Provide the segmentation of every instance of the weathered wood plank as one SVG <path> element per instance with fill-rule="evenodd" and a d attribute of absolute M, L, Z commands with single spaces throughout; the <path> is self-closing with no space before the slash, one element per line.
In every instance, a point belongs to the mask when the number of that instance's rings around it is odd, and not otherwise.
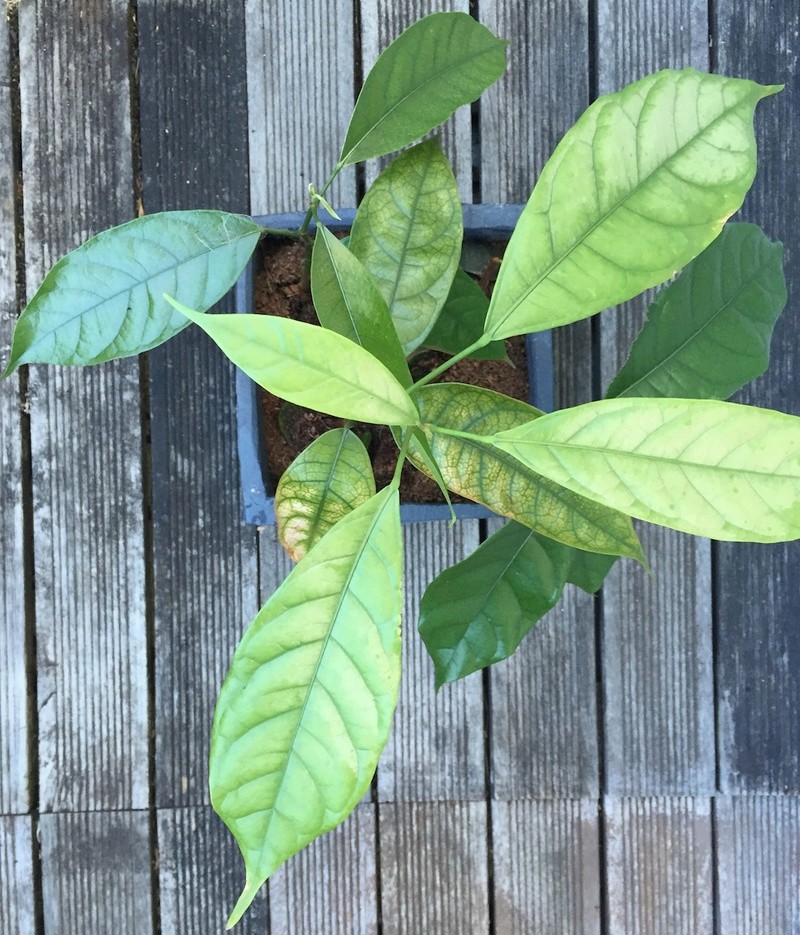
<path fill-rule="evenodd" d="M 603 591 L 602 659 L 607 792 L 621 794 L 710 794 L 715 784 L 715 764 L 710 555 L 709 542 L 654 527 L 642 528 L 643 543 L 654 570 L 652 577 L 632 562 L 620 562 L 611 573 Z M 692 66 L 705 71 L 708 66 L 708 12 L 705 0 L 601 0 L 598 6 L 597 65 L 599 91 L 604 94 L 659 68 Z M 635 300 L 603 315 L 600 328 L 601 376 L 604 388 L 622 364 L 642 321 L 647 301 Z"/>
<path fill-rule="evenodd" d="M 796 796 L 772 795 L 717 797 L 715 804 L 719 905 L 719 931 L 725 935 L 794 935 L 800 931 L 800 799 Z"/>
<path fill-rule="evenodd" d="M 797 625 L 800 590 L 800 549 L 797 542 L 772 546 L 719 545 L 717 567 L 718 661 L 720 780 L 723 791 L 800 791 L 800 629 Z M 800 308 L 800 271 L 798 241 L 800 230 L 800 163 L 792 155 L 800 144 L 800 105 L 798 49 L 800 7 L 791 0 L 717 0 L 714 22 L 719 71 L 767 82 L 786 82 L 786 90 L 761 106 L 755 120 L 760 155 L 757 180 L 741 216 L 762 225 L 771 238 L 785 241 L 785 264 L 789 301 L 773 337 L 769 372 L 735 398 L 742 402 L 800 414 L 800 329 L 797 325 Z"/>
<path fill-rule="evenodd" d="M 361 0 L 361 33 L 362 69 L 364 77 L 381 52 L 408 27 L 424 16 L 441 9 L 441 5 L 427 0 Z M 473 202 L 473 164 L 471 115 L 469 107 L 462 107 L 440 128 L 433 131 L 441 137 L 442 145 L 452 164 L 462 203 Z M 393 157 L 389 156 L 378 160 L 369 160 L 366 165 L 366 180 L 368 185 L 372 183 L 379 172 Z M 469 12 L 469 0 L 455 0 L 447 5 L 449 11 Z"/>
<path fill-rule="evenodd" d="M 483 706 L 481 676 L 476 674 L 443 687 L 437 694 L 434 688 L 433 665 L 416 630 L 419 602 L 429 581 L 442 570 L 469 555 L 477 545 L 477 521 L 462 521 L 451 527 L 445 522 L 408 524 L 404 527 L 405 571 L 405 603 L 403 621 L 403 675 L 392 730 L 378 768 L 378 801 L 437 800 L 459 800 L 483 798 L 485 793 L 484 768 Z"/>
<path fill-rule="evenodd" d="M 523 644 L 509 662 L 493 667 L 491 674 L 492 761 L 495 797 L 502 799 L 564 795 L 577 797 L 598 794 L 593 599 L 570 592 L 561 604 Z M 480 108 L 481 138 L 481 189 L 483 202 L 526 202 L 537 176 L 559 139 L 588 103 L 588 14 L 586 2 L 523 4 L 500 0 L 480 6 L 481 20 L 498 35 L 509 38 L 508 74 L 482 96 Z M 591 398 L 591 331 L 585 322 L 555 333 L 556 397 L 558 406 L 573 405 Z"/>
<path fill-rule="evenodd" d="M 48 935 L 70 935 L 81 932 L 120 933 L 127 935 L 151 935 L 153 931 L 149 826 L 147 812 L 106 811 L 74 814 L 41 815 L 39 828 L 43 881 L 44 926 Z"/>
<path fill-rule="evenodd" d="M 313 0 L 301 4 L 288 0 L 246 0 L 247 75 L 250 151 L 250 195 L 253 214 L 304 210 L 308 199 L 308 186 L 311 182 L 321 188 L 336 163 L 354 102 L 353 59 L 353 13 L 351 4 L 338 4 L 334 16 L 330 4 Z M 350 167 L 342 172 L 328 195 L 334 206 L 354 207 L 356 198 L 354 169 Z"/>
<path fill-rule="evenodd" d="M 0 821 L 0 931 L 15 935 L 34 935 L 35 928 L 32 835 L 32 819 L 26 816 L 1 816 Z"/>
<path fill-rule="evenodd" d="M 30 380 L 40 748 L 40 797 L 42 810 L 142 807 L 147 805 L 147 685 L 139 373 L 136 359 L 94 369 L 31 367 Z M 126 0 L 101 0 L 90 5 L 54 0 L 45 4 L 22 3 L 19 10 L 25 241 L 28 295 L 32 295 L 48 268 L 59 256 L 98 230 L 131 217 L 133 201 Z"/>
<path fill-rule="evenodd" d="M 605 802 L 605 825 L 607 880 L 608 931 L 618 935 L 713 935 L 712 839 L 710 801 L 704 798 L 608 798 Z"/>
<path fill-rule="evenodd" d="M 600 906 L 598 805 L 595 800 L 562 800 L 494 802 L 492 806 L 492 827 L 495 891 L 495 930 L 498 935 L 525 935 L 531 931 L 539 935 L 600 935 Z"/>
<path fill-rule="evenodd" d="M 270 881 L 270 932 L 288 935 L 378 935 L 378 902 L 376 860 L 376 807 L 371 803 L 363 803 L 341 826 L 313 843 L 275 873 Z"/>
<path fill-rule="evenodd" d="M 156 801 L 159 806 L 207 802 L 207 754 L 213 706 L 236 642 L 257 609 L 256 533 L 242 525 L 235 434 L 233 369 L 198 329 L 191 329 L 150 354 L 150 397 L 152 417 L 153 529 L 155 621 Z M 221 4 L 206 0 L 178 3 L 142 0 L 138 3 L 143 200 L 146 211 L 206 206 L 247 212 L 248 199 L 244 2 Z"/>
<path fill-rule="evenodd" d="M 486 935 L 489 931 L 486 805 L 482 802 L 417 803 L 382 804 L 379 812 L 382 897 L 382 929 L 385 935 L 403 935 L 420 932 L 442 935 Z"/>
<path fill-rule="evenodd" d="M 19 379 L 16 374 L 0 383 L 0 456 L 2 467 L 0 474 L 0 574 L 0 813 L 22 813 L 27 811 L 29 802 L 28 792 L 27 681 L 26 677 L 24 556 L 22 502 L 22 466 Z M 7 361 L 17 309 L 15 229 L 15 174 L 13 160 L 12 102 L 9 47 L 8 18 L 0 15 L 0 138 L 8 142 L 0 152 L 0 360 Z"/>
<path fill-rule="evenodd" d="M 223 933 L 226 920 L 244 884 L 244 865 L 234 839 L 209 806 L 159 809 L 157 814 L 158 852 L 158 872 L 160 896 L 160 932 L 164 935 L 178 935 Z M 257 897 L 237 928 L 244 935 L 254 935 L 265 932 L 267 920 L 267 900 L 265 888 Z"/>

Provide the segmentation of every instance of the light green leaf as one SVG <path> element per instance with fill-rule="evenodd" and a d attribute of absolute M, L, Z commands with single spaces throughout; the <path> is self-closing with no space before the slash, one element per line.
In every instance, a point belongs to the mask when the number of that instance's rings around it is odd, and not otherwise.
<path fill-rule="evenodd" d="M 407 29 L 382 53 L 368 74 L 355 106 L 342 149 L 340 163 L 344 165 L 396 151 L 416 140 L 447 119 L 458 107 L 472 102 L 505 71 L 505 43 L 467 14 L 444 12 L 426 16 Z"/>
<path fill-rule="evenodd" d="M 687 70 L 658 72 L 596 101 L 564 137 L 543 170 L 508 245 L 493 294 L 485 333 L 493 339 L 550 328 L 584 318 L 670 278 L 715 238 L 730 215 L 739 208 L 755 174 L 756 150 L 752 124 L 756 103 L 781 88 Z"/>
<path fill-rule="evenodd" d="M 264 881 L 287 859 L 323 833 L 342 823 L 367 790 L 388 734 L 399 686 L 402 547 L 397 490 L 387 488 L 346 516 L 306 555 L 259 613 L 240 642 L 219 696 L 213 723 L 209 770 L 212 805 L 236 838 L 246 865 L 246 886 L 228 922 L 229 928 L 240 919 Z"/>
<path fill-rule="evenodd" d="M 287 554 L 297 562 L 343 517 L 375 494 L 375 483 L 370 459 L 366 449 L 358 437 L 349 429 L 337 428 L 322 434 L 300 453 L 283 474 L 276 489 L 274 507 L 278 537 Z"/>
<path fill-rule="evenodd" d="M 98 234 L 57 262 L 18 319 L 6 376 L 20 365 L 35 362 L 81 365 L 94 364 L 141 353 L 159 345 L 186 327 L 186 319 L 165 302 L 161 294 L 169 292 L 188 305 L 204 311 L 220 299 L 234 285 L 257 244 L 261 229 L 248 218 L 219 211 L 200 210 L 161 213 L 142 217 Z"/>
<path fill-rule="evenodd" d="M 461 269 L 457 269 L 447 299 L 432 329 L 425 339 L 425 346 L 453 355 L 472 345 L 481 337 L 489 305 L 489 300 L 475 280 Z M 476 359 L 508 359 L 504 341 L 496 341 L 478 349 L 469 356 Z"/>
<path fill-rule="evenodd" d="M 361 263 L 330 231 L 320 225 L 317 229 L 312 255 L 311 272 L 311 283 L 314 306 L 321 324 L 359 344 L 384 363 L 403 386 L 410 386 L 412 381 L 406 360 L 386 305 L 370 275 Z"/>
<path fill-rule="evenodd" d="M 648 312 L 647 320 L 634 342 L 628 360 L 610 385 L 607 396 L 727 398 L 749 381 L 766 371 L 769 360 L 769 347 L 775 323 L 786 303 L 787 295 L 782 263 L 783 245 L 770 242 L 756 225 L 728 223 L 718 238 L 684 270 L 676 280 L 659 293 Z"/>
<path fill-rule="evenodd" d="M 616 557 L 585 552 L 554 541 L 513 520 L 491 535 L 472 555 L 441 573 L 427 588 L 420 604 L 419 631 L 435 666 L 436 687 L 463 677 L 481 668 L 510 657 L 527 633 L 559 600 L 568 580 L 592 594 L 600 588 Z"/>
<path fill-rule="evenodd" d="M 800 538 L 800 418 L 781 413 L 716 401 L 621 398 L 597 402 L 553 413 L 494 436 L 492 444 L 572 491 L 639 518 L 693 534 L 730 541 L 776 542 Z"/>
<path fill-rule="evenodd" d="M 345 419 L 383 424 L 413 425 L 419 421 L 415 406 L 405 390 L 384 365 L 360 346 L 336 333 L 317 326 L 279 317 L 251 314 L 205 314 L 196 312 L 169 299 L 181 313 L 201 327 L 237 366 L 259 385 L 271 393 L 292 403 Z"/>
<path fill-rule="evenodd" d="M 402 154 L 383 171 L 370 189 L 357 211 L 351 232 L 349 248 L 363 263 L 373 277 L 388 306 L 405 354 L 409 353 L 424 341 L 447 298 L 459 260 L 463 230 L 462 212 L 456 184 L 449 164 L 436 139 L 424 142 Z"/>
<path fill-rule="evenodd" d="M 484 441 L 458 438 L 436 431 L 436 426 L 483 435 L 488 435 L 525 424 L 542 414 L 529 405 L 483 388 L 452 383 L 424 386 L 416 396 L 423 427 L 446 484 L 453 491 L 484 504 L 499 514 L 512 518 L 557 541 L 587 550 L 642 559 L 641 548 L 629 517 L 572 493 Z M 426 467 L 412 441 L 410 459 L 424 472 Z"/>

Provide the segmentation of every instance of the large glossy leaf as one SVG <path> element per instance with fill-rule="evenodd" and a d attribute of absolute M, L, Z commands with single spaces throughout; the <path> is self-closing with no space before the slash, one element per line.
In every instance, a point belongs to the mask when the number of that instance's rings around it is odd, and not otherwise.
<path fill-rule="evenodd" d="M 351 232 L 349 248 L 363 263 L 374 278 L 388 306 L 405 354 L 409 353 L 424 341 L 447 298 L 459 260 L 463 230 L 462 211 L 455 179 L 437 140 L 433 139 L 424 142 L 402 154 L 387 167 L 372 186 L 358 209 Z"/>
<path fill-rule="evenodd" d="M 627 299 L 667 279 L 705 248 L 719 233 L 727 218 L 739 208 L 755 174 L 756 152 L 752 123 L 756 102 L 780 89 L 690 70 L 662 71 L 597 100 L 567 133 L 544 168 L 509 243 L 495 287 L 486 326 L 487 335 L 496 338 L 545 329 L 580 319 Z"/>
<path fill-rule="evenodd" d="M 283 474 L 276 489 L 274 506 L 278 539 L 293 560 L 298 561 L 342 518 L 375 494 L 375 483 L 370 458 L 360 439 L 349 429 L 339 428 L 327 432 L 315 439 L 292 463 Z"/>
<path fill-rule="evenodd" d="M 406 425 L 416 424 L 418 417 L 414 404 L 402 386 L 383 364 L 361 347 L 335 332 L 313 325 L 273 316 L 250 314 L 203 314 L 174 303 L 187 318 L 199 325 L 237 366 L 267 391 L 290 402 L 342 418 L 366 422 Z"/>
<path fill-rule="evenodd" d="M 216 302 L 234 285 L 257 244 L 262 229 L 245 217 L 218 211 L 199 210 L 163 213 L 145 216 L 99 234 L 61 259 L 50 272 L 18 320 L 6 375 L 22 364 L 37 362 L 64 364 L 95 364 L 144 352 L 162 343 L 185 327 L 187 320 L 162 298 L 165 291 L 190 306 L 204 311 Z"/>
<path fill-rule="evenodd" d="M 380 56 L 368 74 L 356 104 L 341 152 L 340 161 L 343 165 L 396 151 L 416 140 L 447 119 L 458 107 L 472 102 L 505 71 L 505 43 L 468 15 L 460 12 L 433 13 L 416 22 L 398 37 Z"/>
<path fill-rule="evenodd" d="M 756 225 L 728 223 L 720 236 L 656 297 L 648 312 L 648 318 L 633 345 L 628 359 L 609 387 L 607 396 L 640 396 L 725 399 L 767 369 L 773 327 L 787 300 L 782 261 L 783 245 L 770 242 Z"/>
<path fill-rule="evenodd" d="M 388 734 L 400 677 L 400 625 L 402 562 L 398 493 L 387 488 L 340 521 L 303 559 L 258 614 L 240 642 L 219 695 L 212 732 L 209 777 L 212 805 L 237 839 L 246 867 L 246 886 L 230 918 L 229 927 L 240 918 L 265 880 L 290 856 L 346 818 L 367 789 Z"/>
<path fill-rule="evenodd" d="M 642 519 L 687 532 L 722 540 L 773 542 L 800 538 L 800 417 L 718 401 L 621 398 L 601 401 L 553 413 L 494 436 L 493 445 L 575 492 Z"/>
<path fill-rule="evenodd" d="M 371 276 L 360 262 L 330 231 L 320 225 L 317 229 L 312 255 L 311 272 L 312 295 L 316 312 L 322 325 L 358 343 L 384 363 L 402 385 L 409 386 L 412 381 L 406 360 L 386 304 Z"/>
<path fill-rule="evenodd" d="M 488 436 L 527 423 L 541 413 L 527 404 L 483 388 L 453 383 L 443 383 L 422 387 L 417 396 L 420 416 L 433 453 L 448 488 L 563 543 L 587 550 L 642 559 L 641 548 L 629 517 L 570 492 L 487 442 L 455 437 L 436 431 L 436 426 Z M 410 458 L 424 472 L 426 468 L 412 441 Z"/>
<path fill-rule="evenodd" d="M 570 581 L 592 593 L 599 588 L 616 557 L 585 552 L 553 541 L 516 522 L 509 522 L 491 536 L 468 558 L 442 572 L 426 589 L 420 605 L 419 631 L 434 663 L 437 688 L 446 682 L 455 681 L 481 668 L 509 657 L 531 629 L 560 599 L 565 584 Z"/>
<path fill-rule="evenodd" d="M 473 344 L 481 337 L 489 304 L 489 300 L 475 280 L 462 269 L 457 269 L 447 299 L 433 327 L 425 339 L 425 346 L 454 355 Z M 473 352 L 470 357 L 477 359 L 508 359 L 504 341 L 495 341 Z"/>

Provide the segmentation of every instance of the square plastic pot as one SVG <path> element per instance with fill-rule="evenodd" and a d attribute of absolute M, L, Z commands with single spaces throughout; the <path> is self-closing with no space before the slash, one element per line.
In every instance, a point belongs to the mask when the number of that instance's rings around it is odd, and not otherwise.
<path fill-rule="evenodd" d="M 259 525 L 275 525 L 274 502 L 275 480 L 270 476 L 258 397 L 259 389 L 241 370 L 236 373 L 236 409 L 239 459 L 245 523 Z M 464 205 L 464 239 L 487 242 L 505 240 L 509 238 L 522 210 L 522 205 Z M 542 410 L 551 411 L 553 407 L 553 369 L 551 332 L 541 332 L 525 336 L 531 402 Z M 446 504 L 401 503 L 401 517 L 404 522 L 450 519 L 450 513 Z M 251 260 L 236 285 L 236 307 L 239 312 L 253 311 L 254 304 L 255 260 Z M 253 219 L 262 226 L 283 229 L 298 228 L 303 216 L 299 213 L 258 216 Z M 482 505 L 470 503 L 453 504 L 457 518 L 492 518 L 495 514 Z M 341 220 L 327 224 L 331 230 L 348 230 L 352 224 L 355 210 L 341 210 Z"/>

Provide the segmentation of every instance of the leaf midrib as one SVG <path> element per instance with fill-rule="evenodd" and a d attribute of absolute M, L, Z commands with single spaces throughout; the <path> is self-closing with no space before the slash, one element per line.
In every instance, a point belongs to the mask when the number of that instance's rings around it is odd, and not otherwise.
<path fill-rule="evenodd" d="M 522 303 L 526 301 L 535 290 L 593 234 L 596 229 L 606 223 L 613 214 L 625 205 L 625 203 L 635 196 L 642 187 L 649 183 L 654 176 L 719 122 L 740 106 L 743 102 L 739 100 L 736 104 L 726 109 L 671 154 L 622 198 L 610 208 L 589 228 L 559 257 L 546 268 L 534 283 L 530 285 L 510 307 L 504 317 L 497 322 L 490 335 L 493 339 L 498 331 L 513 314 Z M 596 136 L 597 124 L 595 120 L 594 132 Z M 550 209 L 545 213 L 549 219 Z M 638 141 L 638 123 L 637 125 L 637 143 Z M 496 289 L 494 295 L 498 295 Z"/>

